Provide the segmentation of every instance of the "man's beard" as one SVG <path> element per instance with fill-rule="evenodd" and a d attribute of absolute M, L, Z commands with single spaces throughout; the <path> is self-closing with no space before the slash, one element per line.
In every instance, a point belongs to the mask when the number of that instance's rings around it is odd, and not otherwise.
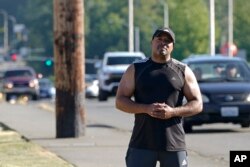
<path fill-rule="evenodd" d="M 162 48 L 162 50 L 161 48 L 159 52 L 161 56 L 165 56 L 168 55 L 168 51 L 166 49 Z"/>

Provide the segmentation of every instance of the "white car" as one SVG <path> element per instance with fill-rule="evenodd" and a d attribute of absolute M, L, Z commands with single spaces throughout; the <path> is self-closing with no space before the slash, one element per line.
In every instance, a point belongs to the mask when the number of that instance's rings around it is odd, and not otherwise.
<path fill-rule="evenodd" d="M 102 61 L 98 71 L 99 90 L 99 94 L 98 97 L 99 101 L 105 101 L 109 98 L 108 97 L 115 94 L 122 76 L 130 64 L 131 64 L 135 61 L 140 60 L 145 58 L 145 55 L 141 52 L 108 52 L 104 54 L 104 56 L 103 61 Z"/>
<path fill-rule="evenodd" d="M 85 90 L 85 94 L 87 98 L 94 98 L 98 97 L 99 93 L 99 90 L 98 81 L 95 76 L 87 74 L 85 76 L 85 83 L 86 85 Z"/>
<path fill-rule="evenodd" d="M 55 88 L 52 82 L 47 78 L 42 78 L 38 80 L 39 82 L 39 88 L 40 94 L 40 98 L 51 98 L 51 99 L 55 98 Z"/>

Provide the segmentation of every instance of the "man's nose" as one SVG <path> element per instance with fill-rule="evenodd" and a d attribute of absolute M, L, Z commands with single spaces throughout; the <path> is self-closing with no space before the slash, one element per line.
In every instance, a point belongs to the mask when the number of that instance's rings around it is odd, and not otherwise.
<path fill-rule="evenodd" d="M 165 41 L 161 41 L 161 45 L 163 46 L 167 46 L 168 48 L 168 44 L 170 44 Z"/>

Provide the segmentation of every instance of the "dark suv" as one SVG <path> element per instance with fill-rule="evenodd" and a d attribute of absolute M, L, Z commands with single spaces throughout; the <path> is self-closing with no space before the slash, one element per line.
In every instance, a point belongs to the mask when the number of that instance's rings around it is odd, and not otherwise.
<path fill-rule="evenodd" d="M 28 95 L 29 96 L 34 100 L 37 100 L 39 96 L 39 86 L 35 71 L 30 67 L 17 67 L 19 68 L 9 69 L 4 71 L 0 79 L 1 79 L 0 85 L 1 91 L 5 96 L 7 101 L 11 99 L 12 96 Z"/>

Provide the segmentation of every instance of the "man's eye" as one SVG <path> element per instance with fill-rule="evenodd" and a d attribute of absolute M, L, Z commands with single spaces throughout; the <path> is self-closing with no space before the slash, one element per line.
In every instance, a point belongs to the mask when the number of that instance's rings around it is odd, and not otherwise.
<path fill-rule="evenodd" d="M 168 39 L 163 38 L 165 39 L 161 38 L 158 38 L 157 40 L 168 44 L 172 42 L 172 40 L 167 38 Z"/>
<path fill-rule="evenodd" d="M 173 41 L 169 39 L 167 39 L 163 41 L 166 43 L 171 43 Z"/>

